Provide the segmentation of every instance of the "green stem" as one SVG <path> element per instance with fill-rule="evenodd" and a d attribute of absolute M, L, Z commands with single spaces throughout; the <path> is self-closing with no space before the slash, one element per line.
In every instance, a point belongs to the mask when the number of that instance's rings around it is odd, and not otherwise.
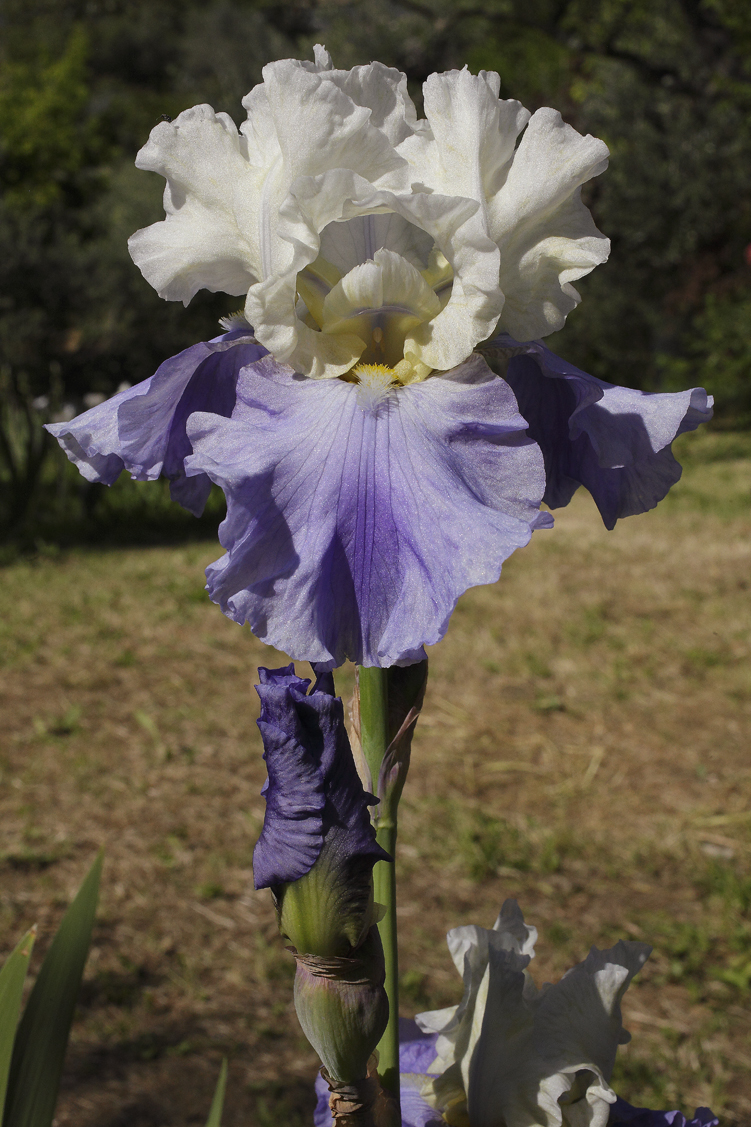
<path fill-rule="evenodd" d="M 385 985 L 389 1003 L 389 1023 L 378 1046 L 379 1058 L 379 1073 L 382 1085 L 399 1103 L 399 1033 L 398 964 L 395 863 L 380 861 L 374 866 L 374 894 L 376 902 L 384 906 L 385 914 L 378 926 L 384 952 L 386 972 Z M 388 673 L 386 669 L 360 667 L 358 672 L 360 704 L 360 733 L 363 753 L 371 773 L 373 790 L 377 791 L 381 764 L 389 742 L 388 697 Z M 395 810 L 380 811 L 377 826 L 377 840 L 394 858 L 397 830 Z"/>
<path fill-rule="evenodd" d="M 389 1022 L 378 1046 L 379 1058 L 379 1073 L 383 1087 L 393 1094 L 398 1104 L 400 1091 L 399 1086 L 399 987 L 395 863 L 380 861 L 374 867 L 374 896 L 377 903 L 384 905 L 386 912 L 378 927 L 384 951 L 385 965 L 385 987 L 389 1002 Z M 388 827 L 378 827 L 377 840 L 393 857 L 395 853 L 396 837 L 396 824 Z"/>

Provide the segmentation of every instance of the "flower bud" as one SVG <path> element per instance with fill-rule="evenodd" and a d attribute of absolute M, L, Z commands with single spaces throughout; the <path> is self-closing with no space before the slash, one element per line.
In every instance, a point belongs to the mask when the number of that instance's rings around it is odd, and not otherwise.
<path fill-rule="evenodd" d="M 367 1076 L 368 1061 L 386 1028 L 389 1007 L 384 985 L 385 973 L 383 951 L 377 928 L 373 926 L 361 947 L 347 957 L 325 957 L 298 954 L 294 990 L 295 1008 L 304 1033 L 318 1054 L 329 1076 L 333 1081 L 349 1084 L 361 1081 Z"/>
<path fill-rule="evenodd" d="M 310 682 L 296 677 L 293 666 L 280 670 L 259 670 L 262 713 L 258 722 L 264 744 L 269 779 L 264 790 L 267 806 L 263 829 L 254 852 L 255 888 L 271 887 L 276 903 L 280 929 L 299 953 L 326 958 L 347 957 L 362 941 L 375 921 L 372 894 L 372 870 L 376 860 L 391 858 L 377 843 L 368 808 L 377 800 L 365 792 L 357 773 L 345 727 L 341 700 L 333 695 L 333 679 L 330 674 L 320 674 L 310 694 L 305 694 Z"/>

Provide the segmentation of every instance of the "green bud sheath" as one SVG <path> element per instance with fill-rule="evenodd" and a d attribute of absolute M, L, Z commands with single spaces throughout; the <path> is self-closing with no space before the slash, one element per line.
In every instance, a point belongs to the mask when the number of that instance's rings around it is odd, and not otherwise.
<path fill-rule="evenodd" d="M 298 880 L 274 888 L 279 929 L 300 953 L 328 958 L 348 956 L 353 947 L 357 949 L 375 921 L 372 878 L 372 859 L 348 855 L 337 847 L 337 833 L 334 829 L 324 845 L 320 856 L 310 871 Z"/>
<path fill-rule="evenodd" d="M 348 957 L 326 957 L 296 954 L 296 972 L 294 990 L 295 1008 L 304 1033 L 318 1054 L 329 1076 L 335 1081 L 347 1084 L 356 1083 L 366 1078 L 368 1061 L 387 1026 L 389 1007 L 384 985 L 384 962 L 383 951 L 377 928 L 372 927 L 363 945 Z"/>

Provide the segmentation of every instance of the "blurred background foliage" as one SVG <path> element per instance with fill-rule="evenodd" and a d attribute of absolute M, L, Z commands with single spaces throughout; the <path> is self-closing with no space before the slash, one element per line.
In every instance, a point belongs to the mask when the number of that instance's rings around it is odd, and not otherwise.
<path fill-rule="evenodd" d="M 148 377 L 165 357 L 216 333 L 218 317 L 238 303 L 221 295 L 200 294 L 187 310 L 159 299 L 129 260 L 125 241 L 131 232 L 161 217 L 162 178 L 135 171 L 132 158 L 158 120 L 202 101 L 241 119 L 240 97 L 260 79 L 265 61 L 309 54 L 315 41 L 325 42 L 342 68 L 377 58 L 406 71 L 416 101 L 427 74 L 463 65 L 500 71 L 503 93 L 531 107 L 554 104 L 577 129 L 604 137 L 612 152 L 610 170 L 585 190 L 596 220 L 613 241 L 611 260 L 582 283 L 585 301 L 550 345 L 580 366 L 609 381 L 656 391 L 703 384 L 718 398 L 718 426 L 751 427 L 751 9 L 746 0 L 483 0 L 297 0 L 0 0 L 0 515 L 5 537 L 62 536 L 61 529 L 112 527 L 127 511 L 131 530 L 149 523 L 163 530 L 166 507 L 158 490 L 141 490 L 137 502 L 127 482 L 108 492 L 85 484 L 54 453 L 39 429 L 42 421 Z"/>

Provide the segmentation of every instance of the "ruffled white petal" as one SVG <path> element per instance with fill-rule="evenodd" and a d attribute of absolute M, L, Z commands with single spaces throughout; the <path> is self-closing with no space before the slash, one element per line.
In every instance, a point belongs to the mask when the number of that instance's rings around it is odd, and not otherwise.
<path fill-rule="evenodd" d="M 331 69 L 326 78 L 338 86 L 359 106 L 371 109 L 371 123 L 384 134 L 392 145 L 397 145 L 419 129 L 415 107 L 408 93 L 406 75 L 379 62 L 358 66 L 349 71 Z"/>
<path fill-rule="evenodd" d="M 506 900 L 491 930 L 471 925 L 452 929 L 447 936 L 447 942 L 454 965 L 464 979 L 464 993 L 460 1005 L 417 1015 L 418 1026 L 425 1032 L 439 1034 L 436 1046 L 437 1059 L 430 1071 L 444 1071 L 455 1062 L 460 1062 L 466 1087 L 469 1081 L 469 1065 L 480 1033 L 489 980 L 488 967 L 492 951 L 509 952 L 526 957 L 527 962 L 534 957 L 534 947 L 537 940 L 537 929 L 526 924 L 516 901 Z M 476 1012 L 479 1016 L 479 1024 L 472 1019 Z"/>
<path fill-rule="evenodd" d="M 135 233 L 129 241 L 130 253 L 139 269 L 162 298 L 188 303 L 200 288 L 242 295 L 259 275 L 259 256 L 251 238 L 255 200 L 244 143 L 228 114 L 215 114 L 211 107 L 203 104 L 180 114 L 174 121 L 157 124 L 136 160 L 137 167 L 158 172 L 168 180 L 163 198 L 167 219 Z"/>
<path fill-rule="evenodd" d="M 318 260 L 345 277 L 383 251 L 393 252 L 421 272 L 440 299 L 440 307 L 413 324 L 404 323 L 398 363 L 416 379 L 457 366 L 500 325 L 522 340 L 558 329 L 579 298 L 571 283 L 607 256 L 607 245 L 579 198 L 580 184 L 604 168 L 607 151 L 601 141 L 578 135 L 552 110 L 539 110 L 533 117 L 516 101 L 498 99 L 499 76 L 456 71 L 430 77 L 425 85 L 426 120 L 418 120 L 402 73 L 379 63 L 336 71 L 323 47 L 316 46 L 314 62 L 282 60 L 264 67 L 263 81 L 242 100 L 249 116 L 238 132 L 229 117 L 202 105 L 155 129 L 137 164 L 166 176 L 165 220 L 135 234 L 130 247 L 138 266 L 162 296 L 187 302 L 200 287 L 247 295 L 246 312 L 262 342 L 277 359 L 316 379 L 346 374 L 362 355 L 357 332 L 321 330 L 320 308 L 327 293 L 307 293 L 297 277 Z"/>
<path fill-rule="evenodd" d="M 513 160 L 504 185 L 488 204 L 489 232 L 501 251 L 500 284 L 506 299 L 500 326 L 521 341 L 543 336 L 563 327 L 566 316 L 581 299 L 571 283 L 607 259 L 610 242 L 600 233 L 580 197 L 581 185 L 607 167 L 608 150 L 603 141 L 588 135 L 583 137 L 554 110 L 543 108 L 532 116 Z"/>
<path fill-rule="evenodd" d="M 342 338 L 329 338 L 300 322 L 295 313 L 296 275 L 319 255 L 319 233 L 333 223 L 388 211 L 427 233 L 448 261 L 455 275 L 450 299 L 438 315 L 405 338 L 405 357 L 433 369 L 448 370 L 463 361 L 478 342 L 490 335 L 498 317 L 502 301 L 497 285 L 498 251 L 476 217 L 478 203 L 462 197 L 447 197 L 434 193 L 401 193 L 375 189 L 362 177 L 347 169 L 336 169 L 322 176 L 298 178 L 282 211 L 283 226 L 297 253 L 293 265 L 283 277 L 275 277 L 250 288 L 245 311 L 260 341 L 273 355 L 313 378 L 329 378 L 346 372 L 360 356 L 343 347 Z"/>
<path fill-rule="evenodd" d="M 291 185 L 298 176 L 317 176 L 333 168 L 346 168 L 356 171 L 374 185 L 396 187 L 404 181 L 404 162 L 395 151 L 387 136 L 371 122 L 371 110 L 366 106 L 359 105 L 331 79 L 332 72 L 312 72 L 304 68 L 294 59 L 268 64 L 263 70 L 264 85 L 284 165 L 285 181 Z M 243 104 L 253 109 L 253 102 L 250 96 Z"/>
<path fill-rule="evenodd" d="M 485 73 L 474 77 L 466 70 L 431 76 L 425 84 L 425 108 L 431 132 L 409 136 L 398 148 L 410 165 L 413 186 L 452 192 L 478 200 L 486 231 L 501 251 L 499 285 L 506 302 L 498 325 L 522 340 L 543 336 L 561 327 L 580 297 L 571 284 L 607 258 L 609 244 L 596 227 L 580 196 L 580 185 L 606 168 L 608 152 L 603 142 L 589 136 L 583 137 L 563 122 L 557 110 L 541 109 L 532 116 L 515 100 L 498 100 L 498 76 Z M 519 145 L 515 150 L 517 136 L 528 125 Z"/>
<path fill-rule="evenodd" d="M 400 146 L 399 152 L 409 160 L 413 178 L 419 182 L 428 173 L 431 188 L 448 194 L 466 196 L 479 202 L 483 213 L 504 182 L 513 156 L 516 139 L 531 115 L 518 101 L 498 99 L 498 75 L 483 72 L 475 77 L 466 69 L 431 75 L 424 84 L 425 110 L 431 133 L 411 137 Z"/>

